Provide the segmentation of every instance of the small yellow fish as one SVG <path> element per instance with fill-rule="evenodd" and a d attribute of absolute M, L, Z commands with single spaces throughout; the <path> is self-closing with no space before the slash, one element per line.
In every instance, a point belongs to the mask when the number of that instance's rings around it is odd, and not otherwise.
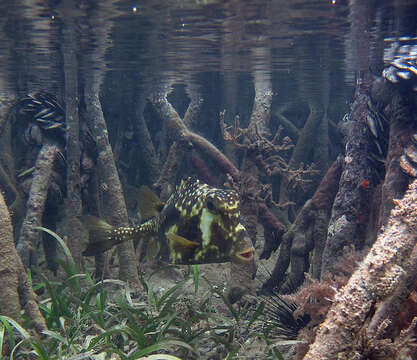
<path fill-rule="evenodd" d="M 138 239 L 151 235 L 156 235 L 160 243 L 160 256 L 164 259 L 176 264 L 200 264 L 225 262 L 229 261 L 246 264 L 250 273 L 254 276 L 256 272 L 253 244 L 245 228 L 240 222 L 239 199 L 238 193 L 234 190 L 214 188 L 193 178 L 185 178 L 164 205 L 148 188 L 141 188 L 142 208 L 146 205 L 146 211 L 141 211 L 143 218 L 153 217 L 137 227 L 123 227 L 115 228 L 100 219 L 90 216 L 84 217 L 84 222 L 89 231 L 90 243 L 82 255 L 91 256 L 103 252 L 126 240 Z M 153 206 L 149 206 L 148 202 L 153 202 Z"/>

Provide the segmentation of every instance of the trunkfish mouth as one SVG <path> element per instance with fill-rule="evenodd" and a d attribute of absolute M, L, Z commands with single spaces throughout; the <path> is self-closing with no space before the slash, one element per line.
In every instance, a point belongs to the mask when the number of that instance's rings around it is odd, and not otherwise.
<path fill-rule="evenodd" d="M 240 252 L 235 254 L 236 260 L 237 260 L 244 263 L 253 261 L 254 257 L 254 253 L 255 251 L 253 247 L 249 248 L 248 248 Z"/>

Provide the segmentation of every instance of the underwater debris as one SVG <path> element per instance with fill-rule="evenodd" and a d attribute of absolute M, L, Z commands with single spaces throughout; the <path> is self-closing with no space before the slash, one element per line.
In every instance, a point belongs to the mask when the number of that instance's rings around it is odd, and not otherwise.
<path fill-rule="evenodd" d="M 90 232 L 90 243 L 82 255 L 89 256 L 103 252 L 124 241 L 148 236 L 154 234 L 159 234 L 162 260 L 168 261 L 168 255 L 170 262 L 178 264 L 195 264 L 225 262 L 229 261 L 246 264 L 254 277 L 256 270 L 254 255 L 254 248 L 245 228 L 240 222 L 239 215 L 239 197 L 235 191 L 213 188 L 193 178 L 188 178 L 183 180 L 161 210 L 161 201 L 157 203 L 159 214 L 141 225 L 134 227 L 124 227 L 114 228 L 101 220 L 90 216 L 84 217 L 84 222 Z M 142 204 L 141 206 L 153 206 L 153 204 Z M 148 199 L 152 198 L 147 194 Z"/>

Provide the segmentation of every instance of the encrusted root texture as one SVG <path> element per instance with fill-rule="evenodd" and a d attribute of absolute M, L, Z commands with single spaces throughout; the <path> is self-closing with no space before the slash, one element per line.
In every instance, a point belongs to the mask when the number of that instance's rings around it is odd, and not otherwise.
<path fill-rule="evenodd" d="M 360 350 L 354 348 L 355 344 L 364 332 L 365 321 L 372 315 L 376 304 L 389 297 L 402 286 L 408 282 L 403 282 L 403 277 L 410 269 L 409 256 L 416 244 L 417 218 L 417 180 L 414 180 L 410 185 L 402 200 L 394 200 L 395 206 L 391 213 L 384 230 L 380 232 L 375 243 L 359 267 L 353 274 L 346 286 L 338 292 L 325 320 L 318 329 L 315 340 L 304 359 L 313 360 L 339 359 Z M 372 339 L 368 339 L 368 344 L 372 344 Z"/>
<path fill-rule="evenodd" d="M 50 144 L 46 144 L 42 146 L 37 158 L 32 182 L 26 206 L 26 214 L 21 229 L 17 247 L 18 252 L 23 262 L 26 267 L 37 266 L 38 262 L 36 251 L 39 247 L 40 237 L 39 232 L 34 230 L 34 226 L 42 226 L 42 217 L 44 212 L 48 191 L 50 185 L 53 167 L 55 159 L 58 149 L 56 145 Z"/>
<path fill-rule="evenodd" d="M 40 312 L 38 306 L 36 296 L 31 287 L 24 267 L 14 245 L 13 230 L 9 213 L 3 197 L 0 192 L 0 284 L 0 307 L 2 313 L 20 322 L 21 320 L 21 310 L 25 310 L 25 314 L 29 317 L 37 334 L 41 334 L 42 331 L 46 329 L 45 321 Z"/>

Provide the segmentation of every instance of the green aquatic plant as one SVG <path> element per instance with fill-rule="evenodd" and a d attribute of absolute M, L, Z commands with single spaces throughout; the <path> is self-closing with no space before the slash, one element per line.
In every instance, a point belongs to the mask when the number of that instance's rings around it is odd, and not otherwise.
<path fill-rule="evenodd" d="M 167 289 L 161 289 L 151 284 L 151 279 L 159 272 L 175 266 L 162 267 L 147 276 L 141 273 L 142 292 L 134 299 L 125 281 L 110 279 L 104 279 L 96 283 L 86 269 L 79 271 L 64 240 L 56 234 L 44 228 L 37 228 L 53 236 L 62 248 L 65 256 L 65 260 L 57 259 L 63 271 L 63 278 L 59 281 L 52 281 L 38 271 L 34 280 L 30 271 L 28 275 L 33 288 L 37 290 L 43 289 L 44 293 L 39 303 L 39 307 L 48 327 L 43 333 L 42 338 L 31 336 L 29 320 L 21 324 L 5 316 L 0 316 L 0 354 L 8 353 L 11 359 L 40 359 L 44 360 L 67 359 L 81 359 L 96 356 L 102 358 L 116 356 L 121 359 L 152 359 L 158 354 L 158 359 L 207 359 L 210 353 L 220 353 L 224 359 L 237 359 L 242 346 L 242 336 L 249 336 L 251 329 L 261 321 L 265 306 L 262 301 L 254 311 L 243 307 L 235 308 L 218 288 L 212 285 L 198 270 L 197 266 L 192 266 L 182 280 Z M 223 302 L 229 312 L 221 313 L 215 308 Z M 254 331 L 253 335 L 268 341 L 265 336 Z M 209 285 L 207 290 L 201 286 L 202 278 Z M 272 359 L 281 359 L 278 355 Z"/>

